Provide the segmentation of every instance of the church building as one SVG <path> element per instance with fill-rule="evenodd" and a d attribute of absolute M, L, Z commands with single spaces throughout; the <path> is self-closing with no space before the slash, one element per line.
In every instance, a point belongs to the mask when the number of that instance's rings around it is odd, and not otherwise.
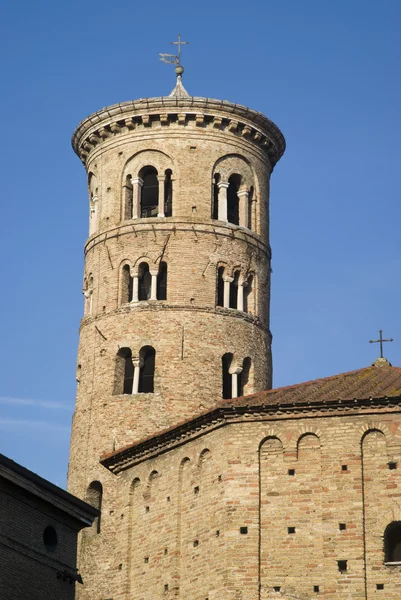
<path fill-rule="evenodd" d="M 85 246 L 84 296 L 86 309 L 81 323 L 77 370 L 78 391 L 72 430 L 69 472 L 69 491 L 102 511 L 91 527 L 80 533 L 79 568 L 85 583 L 77 591 L 79 600 L 292 600 L 401 599 L 401 369 L 380 358 L 372 366 L 332 377 L 272 390 L 270 307 L 269 179 L 286 146 L 280 129 L 263 114 L 231 102 L 188 95 L 182 83 L 183 68 L 177 64 L 177 84 L 169 96 L 140 99 L 110 106 L 93 114 L 77 125 L 72 146 L 87 170 L 89 198 L 89 237 Z"/>

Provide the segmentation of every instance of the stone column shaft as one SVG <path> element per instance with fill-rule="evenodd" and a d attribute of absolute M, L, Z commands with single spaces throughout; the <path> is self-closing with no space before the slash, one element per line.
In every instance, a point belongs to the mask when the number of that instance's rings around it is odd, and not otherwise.
<path fill-rule="evenodd" d="M 244 287 L 242 283 L 238 283 L 237 296 L 237 309 L 243 311 L 244 309 Z"/>
<path fill-rule="evenodd" d="M 218 220 L 227 222 L 227 190 L 229 186 L 228 182 L 218 182 Z"/>
<path fill-rule="evenodd" d="M 136 219 L 140 217 L 141 193 L 142 188 L 143 184 L 143 180 L 140 177 L 132 179 L 133 192 L 132 211 L 132 219 Z"/>
<path fill-rule="evenodd" d="M 158 204 L 158 217 L 165 217 L 165 176 L 158 176 L 159 187 Z"/>
<path fill-rule="evenodd" d="M 227 277 L 227 275 L 224 279 L 224 292 L 223 307 L 225 308 L 229 308 L 230 300 L 230 284 L 232 283 L 233 279 L 232 277 Z"/>
<path fill-rule="evenodd" d="M 139 279 L 138 274 L 134 274 L 133 277 L 133 293 L 131 302 L 138 302 L 139 300 L 138 294 L 139 288 Z"/>
<path fill-rule="evenodd" d="M 249 190 L 242 190 L 237 193 L 239 200 L 239 224 L 240 226 L 249 228 L 248 217 Z"/>
<path fill-rule="evenodd" d="M 157 273 L 151 273 L 151 291 L 150 300 L 157 300 Z"/>

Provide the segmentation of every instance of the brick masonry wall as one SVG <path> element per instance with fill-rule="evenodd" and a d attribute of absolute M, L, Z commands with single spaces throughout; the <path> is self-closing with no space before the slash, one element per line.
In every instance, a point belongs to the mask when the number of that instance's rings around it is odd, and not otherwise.
<path fill-rule="evenodd" d="M 105 469 L 98 474 L 104 485 L 102 532 L 96 536 L 84 531 L 82 541 L 82 569 L 88 578 L 81 597 L 90 600 L 134 598 L 140 600 L 176 598 L 237 600 L 281 598 L 303 600 L 322 597 L 333 600 L 385 598 L 399 600 L 401 567 L 384 565 L 383 537 L 386 526 L 394 520 L 401 520 L 401 456 L 400 413 L 390 411 L 379 414 L 356 410 L 350 413 L 296 415 L 267 420 L 237 422 L 196 437 L 165 453 L 159 452 L 117 475 L 112 475 Z M 347 560 L 347 572 L 339 573 L 337 560 Z M 398 469 L 389 470 L 389 460 L 398 462 Z"/>
<path fill-rule="evenodd" d="M 48 504 L 25 493 L 20 489 L 0 477 L 0 596 L 2 600 L 43 600 L 47 597 L 62 600 L 74 600 L 75 585 L 57 577 L 57 572 L 63 572 L 66 568 L 70 573 L 75 573 L 76 559 L 77 530 L 67 517 Z M 53 527 L 57 534 L 57 546 L 53 551 L 46 548 L 43 539 L 44 529 L 49 526 Z"/>

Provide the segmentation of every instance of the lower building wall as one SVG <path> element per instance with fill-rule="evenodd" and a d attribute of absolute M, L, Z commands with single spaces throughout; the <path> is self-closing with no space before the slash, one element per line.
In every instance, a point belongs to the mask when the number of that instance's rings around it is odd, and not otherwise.
<path fill-rule="evenodd" d="M 101 531 L 87 530 L 81 536 L 80 567 L 85 576 L 85 584 L 78 595 L 81 600 L 152 600 L 174 598 L 197 600 L 267 600 L 273 597 L 303 600 L 322 597 L 332 600 L 372 599 L 400 600 L 401 565 L 385 565 L 383 536 L 388 523 L 401 520 L 401 415 L 384 409 L 383 415 L 357 411 L 352 414 L 309 414 L 300 418 L 296 414 L 273 419 L 243 420 L 206 433 L 172 450 L 153 456 L 117 475 L 112 474 L 102 467 L 103 497 Z"/>

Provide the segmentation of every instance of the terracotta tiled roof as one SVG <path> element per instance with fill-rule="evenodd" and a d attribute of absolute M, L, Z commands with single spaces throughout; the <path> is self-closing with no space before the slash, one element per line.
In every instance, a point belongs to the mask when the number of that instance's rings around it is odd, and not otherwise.
<path fill-rule="evenodd" d="M 345 402 L 351 402 L 353 409 L 369 406 L 371 402 L 383 404 L 388 399 L 394 398 L 392 404 L 398 404 L 401 397 L 401 367 L 392 367 L 386 360 L 381 363 L 379 359 L 376 363 L 369 367 L 346 373 L 262 392 L 229 400 L 221 400 L 210 410 L 159 432 L 140 441 L 102 456 L 101 463 L 114 472 L 127 468 L 137 456 L 138 460 L 149 452 L 157 449 L 187 438 L 193 432 L 198 432 L 205 427 L 222 422 L 227 419 L 258 410 L 271 407 L 272 415 L 277 411 L 290 410 L 307 410 L 324 406 L 345 406 Z"/>
<path fill-rule="evenodd" d="M 381 366 L 375 364 L 369 367 L 324 378 L 262 392 L 248 396 L 222 401 L 218 406 L 244 406 L 309 403 L 328 401 L 343 401 L 347 400 L 392 397 L 401 396 L 401 368 L 392 366 L 388 363 Z"/>

